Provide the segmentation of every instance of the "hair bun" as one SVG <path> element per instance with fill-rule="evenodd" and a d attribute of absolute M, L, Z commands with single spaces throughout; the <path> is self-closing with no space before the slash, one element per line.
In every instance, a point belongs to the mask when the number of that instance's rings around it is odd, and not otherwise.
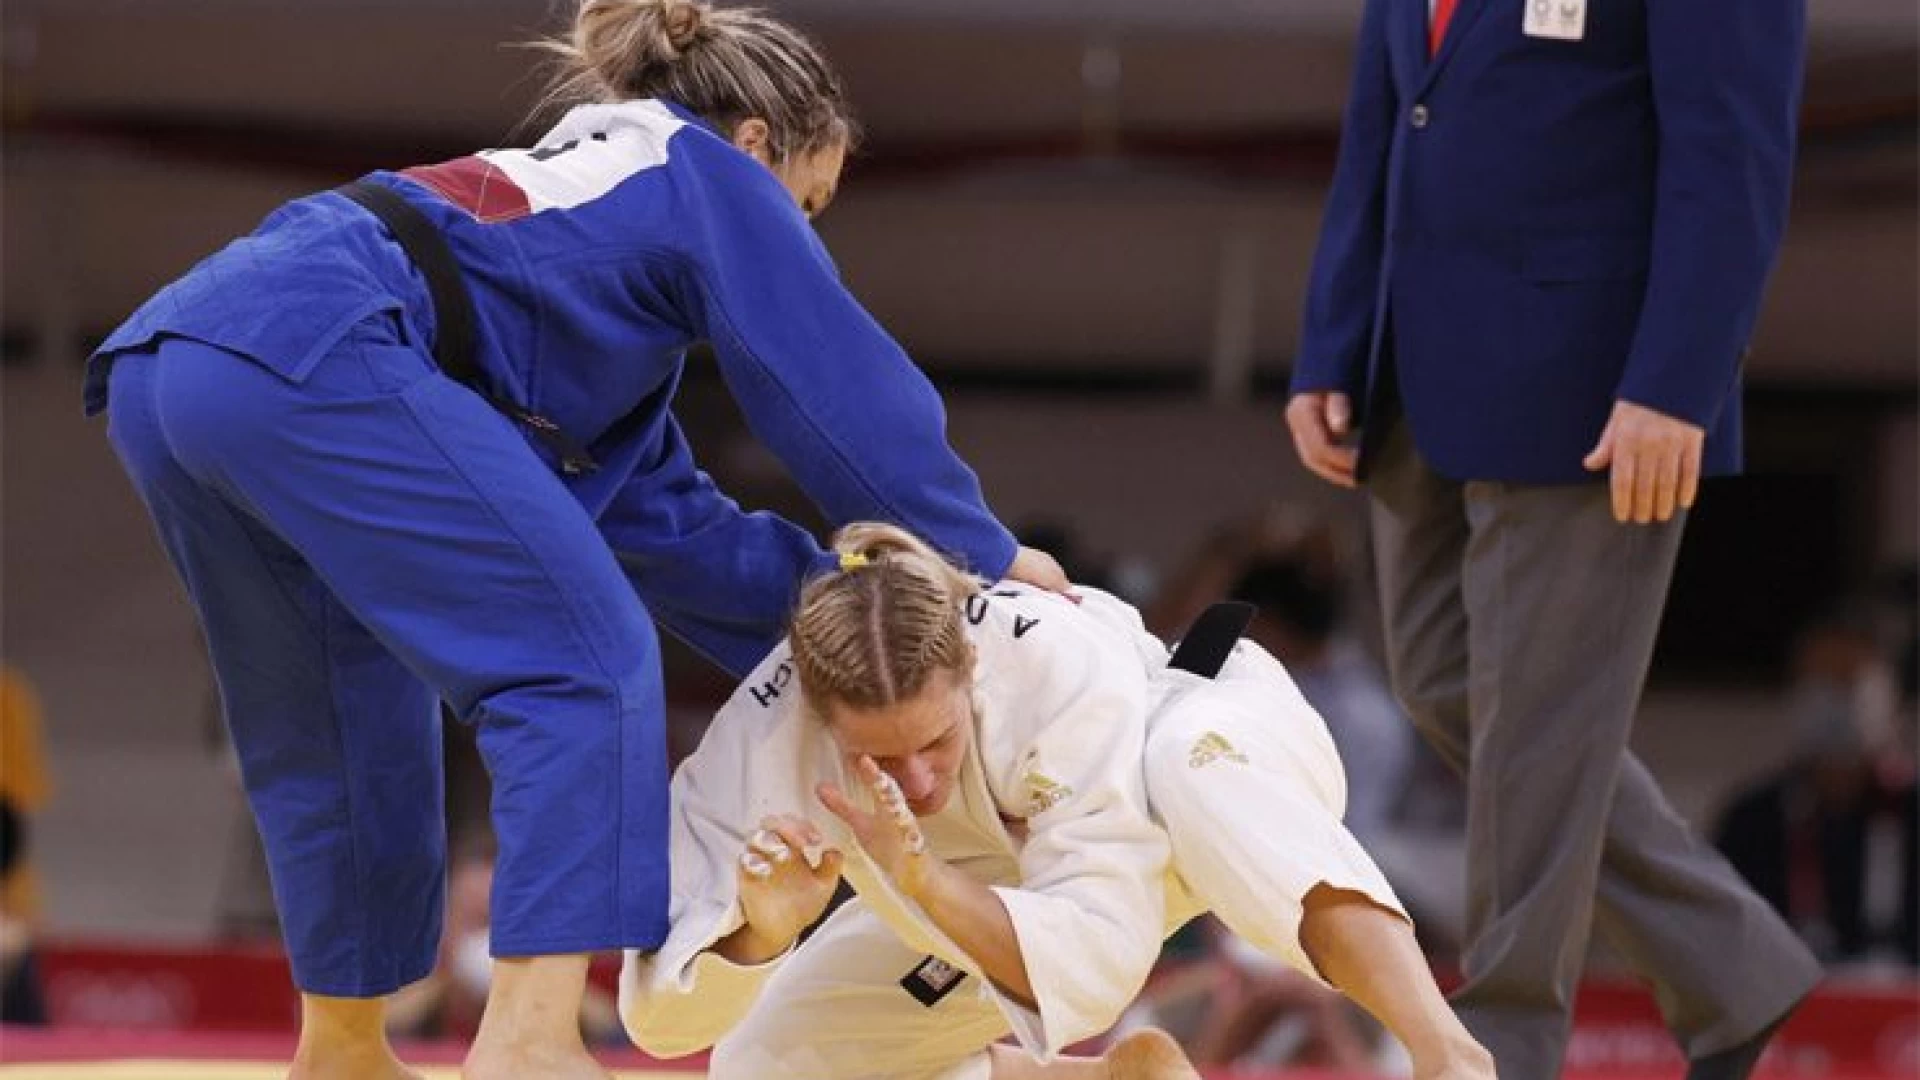
<path fill-rule="evenodd" d="M 576 89 L 594 88 L 594 93 L 577 95 L 592 100 L 620 100 L 636 93 L 648 74 L 672 67 L 704 32 L 709 8 L 696 0 L 583 0 L 570 42 L 557 50 L 571 60 L 571 83 Z"/>
<path fill-rule="evenodd" d="M 661 31 L 665 44 L 674 52 L 684 51 L 694 43 L 704 23 L 706 11 L 704 5 L 686 0 L 659 0 Z"/>
<path fill-rule="evenodd" d="M 708 0 L 575 0 L 579 5 L 568 33 L 534 43 L 553 59 L 544 105 L 617 102 L 661 98 L 672 100 L 724 131 L 748 117 L 761 117 L 770 128 L 769 155 L 778 162 L 791 153 L 812 152 L 836 144 L 848 148 L 857 138 L 838 78 L 814 44 L 795 30 L 752 8 L 717 7 Z"/>

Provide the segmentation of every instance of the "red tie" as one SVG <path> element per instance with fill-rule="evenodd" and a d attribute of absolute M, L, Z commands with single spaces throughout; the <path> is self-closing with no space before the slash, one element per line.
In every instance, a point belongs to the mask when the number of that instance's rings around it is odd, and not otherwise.
<path fill-rule="evenodd" d="M 1430 17 L 1430 55 L 1437 54 L 1444 39 L 1450 21 L 1457 5 L 1457 0 L 1436 0 Z"/>

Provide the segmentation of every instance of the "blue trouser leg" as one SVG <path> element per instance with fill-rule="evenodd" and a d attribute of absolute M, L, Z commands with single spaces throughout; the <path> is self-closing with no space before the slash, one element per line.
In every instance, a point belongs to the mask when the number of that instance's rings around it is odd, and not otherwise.
<path fill-rule="evenodd" d="M 359 979 L 317 960 L 340 935 L 368 954 L 389 948 L 390 922 L 414 925 L 436 908 L 445 854 L 429 697 L 398 678 L 401 667 L 479 726 L 479 743 L 494 780 L 494 820 L 499 842 L 492 915 L 495 955 L 535 955 L 657 945 L 666 922 L 666 778 L 657 643 L 649 620 L 587 514 L 504 419 L 376 322 L 354 332 L 298 386 L 222 350 L 170 339 L 153 355 L 122 359 L 112 385 L 113 435 L 202 614 L 270 857 L 302 987 L 323 993 L 376 994 L 405 982 L 413 968 Z M 417 723 L 419 750 L 397 751 L 387 743 Z M 398 839 L 432 830 L 431 850 Z M 314 729 L 337 729 L 322 754 Z M 316 927 L 313 940 L 296 939 L 293 928 Z"/>
<path fill-rule="evenodd" d="M 425 976 L 433 967 L 444 902 L 445 839 L 438 708 L 431 690 L 402 665 L 336 600 L 298 552 L 186 474 L 168 451 L 152 405 L 153 357 L 124 360 L 116 373 L 112 437 L 199 612 L 251 805 L 262 832 L 295 981 L 304 990 L 338 996 L 374 996 Z"/>

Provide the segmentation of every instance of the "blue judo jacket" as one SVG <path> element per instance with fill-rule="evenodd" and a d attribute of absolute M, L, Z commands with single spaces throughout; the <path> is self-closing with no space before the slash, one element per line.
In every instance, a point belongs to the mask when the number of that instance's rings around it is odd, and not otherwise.
<path fill-rule="evenodd" d="M 460 265 L 478 315 L 481 365 L 495 392 L 547 418 L 590 449 L 600 469 L 565 480 L 600 526 L 649 610 L 670 630 L 736 674 L 749 670 L 777 639 L 798 581 L 824 558 L 811 536 L 772 514 L 743 512 L 698 469 L 669 407 L 691 344 L 707 341 L 754 434 L 781 459 L 829 521 L 892 520 L 925 537 L 986 578 L 1002 575 L 1017 544 L 985 506 L 977 479 L 946 442 L 944 407 L 930 382 L 849 293 L 808 221 L 773 174 L 675 104 L 644 100 L 575 108 L 533 148 L 487 151 L 441 164 L 370 177 L 396 190 L 440 228 Z M 360 321 L 389 312 L 423 349 L 434 339 L 434 314 L 424 279 L 375 217 L 335 192 L 294 201 L 151 299 L 94 353 L 86 391 L 89 414 L 104 409 L 111 358 L 174 334 L 235 352 L 297 384 Z"/>
<path fill-rule="evenodd" d="M 1805 46 L 1805 0 L 1461 0 L 1436 55 L 1428 49 L 1429 0 L 1366 0 L 1335 175 L 1308 290 L 1292 391 L 1343 391 L 1353 396 L 1365 420 L 1397 393 L 1422 457 L 1438 472 L 1455 479 L 1554 484 L 1590 479 L 1581 461 L 1596 443 L 1618 398 L 1697 424 L 1706 432 L 1703 467 L 1711 475 L 1740 468 L 1741 368 L 1787 219 Z"/>

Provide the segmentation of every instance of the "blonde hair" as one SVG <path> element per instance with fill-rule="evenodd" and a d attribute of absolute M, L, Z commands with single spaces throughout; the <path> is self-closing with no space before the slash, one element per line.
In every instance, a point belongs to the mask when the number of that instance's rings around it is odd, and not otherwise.
<path fill-rule="evenodd" d="M 712 123 L 730 138 L 740 122 L 757 116 L 769 126 L 769 155 L 776 163 L 838 145 L 851 148 L 859 135 L 842 83 L 817 46 L 799 32 L 755 9 L 716 8 L 696 0 L 582 0 L 569 35 L 533 43 L 554 57 L 554 70 L 543 106 L 618 102 L 642 97 L 674 101 Z"/>
<path fill-rule="evenodd" d="M 896 526 L 858 522 L 838 532 L 833 549 L 841 554 L 843 569 L 815 579 L 804 588 L 790 633 L 793 659 L 805 702 L 823 719 L 835 704 L 866 711 L 916 697 L 937 670 L 970 676 L 975 655 L 965 633 L 967 602 L 979 592 L 979 583 L 946 561 L 928 545 Z"/>

